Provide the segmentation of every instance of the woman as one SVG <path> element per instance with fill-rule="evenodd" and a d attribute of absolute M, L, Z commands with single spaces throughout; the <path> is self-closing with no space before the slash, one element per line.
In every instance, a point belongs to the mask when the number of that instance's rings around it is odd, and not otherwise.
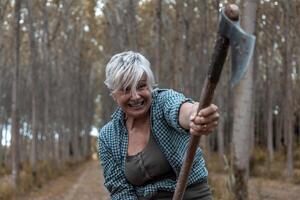
<path fill-rule="evenodd" d="M 190 134 L 199 136 L 211 133 L 217 125 L 219 116 L 216 105 L 211 105 L 196 114 L 198 103 L 191 100 L 183 95 L 172 90 L 162 89 L 153 89 L 154 83 L 154 78 L 151 70 L 149 61 L 142 55 L 136 52 L 128 51 L 113 56 L 106 67 L 106 77 L 105 84 L 110 89 L 112 97 L 118 106 L 111 119 L 101 130 L 99 136 L 99 154 L 104 173 L 105 185 L 109 191 L 113 200 L 120 199 L 130 200 L 137 199 L 172 199 L 176 184 L 176 180 L 179 174 L 182 165 Z M 207 181 L 207 172 L 201 151 L 198 147 L 196 154 L 194 163 L 189 177 L 188 184 L 184 197 L 185 200 L 196 199 L 212 199 L 210 190 Z"/>

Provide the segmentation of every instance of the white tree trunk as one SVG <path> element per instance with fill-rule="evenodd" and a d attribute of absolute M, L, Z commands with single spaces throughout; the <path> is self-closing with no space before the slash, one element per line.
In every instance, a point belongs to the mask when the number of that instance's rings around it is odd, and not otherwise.
<path fill-rule="evenodd" d="M 248 71 L 234 90 L 234 106 L 233 135 L 233 141 L 234 167 L 235 183 L 234 187 L 235 199 L 242 200 L 248 199 L 247 184 L 248 179 L 247 174 L 249 163 L 249 159 L 251 144 L 251 136 L 253 129 L 252 119 L 253 115 L 252 98 L 253 100 L 253 58 L 249 65 Z M 244 7 L 243 12 L 244 17 L 243 18 L 243 26 L 246 32 L 253 33 L 255 28 L 255 24 L 257 5 L 257 1 L 249 0 L 245 0 L 243 6 Z"/>

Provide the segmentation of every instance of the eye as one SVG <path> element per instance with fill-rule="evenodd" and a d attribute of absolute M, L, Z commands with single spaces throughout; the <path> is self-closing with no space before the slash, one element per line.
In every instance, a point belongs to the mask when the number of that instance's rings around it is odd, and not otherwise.
<path fill-rule="evenodd" d="M 146 83 L 141 83 L 143 84 L 139 84 L 137 87 L 138 90 L 144 89 L 148 86 L 147 85 Z"/>
<path fill-rule="evenodd" d="M 130 93 L 131 89 L 131 87 L 126 87 L 125 89 L 124 87 L 122 91 L 127 94 L 128 93 Z"/>
<path fill-rule="evenodd" d="M 131 89 L 132 88 L 129 87 L 125 88 L 125 92 L 129 92 Z"/>

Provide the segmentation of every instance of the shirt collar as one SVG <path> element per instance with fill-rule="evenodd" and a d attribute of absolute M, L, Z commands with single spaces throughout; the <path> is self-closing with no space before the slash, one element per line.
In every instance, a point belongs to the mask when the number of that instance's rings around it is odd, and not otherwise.
<path fill-rule="evenodd" d="M 118 120 L 122 120 L 124 115 L 124 111 L 119 107 L 117 107 L 117 108 L 113 114 L 111 116 L 112 119 Z"/>

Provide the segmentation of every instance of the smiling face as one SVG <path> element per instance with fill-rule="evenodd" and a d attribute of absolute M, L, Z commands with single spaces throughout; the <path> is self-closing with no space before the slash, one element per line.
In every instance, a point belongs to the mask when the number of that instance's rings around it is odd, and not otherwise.
<path fill-rule="evenodd" d="M 152 99 L 151 94 L 151 92 L 148 85 L 146 76 L 144 74 L 141 79 L 139 81 L 135 90 L 129 87 L 122 90 L 118 90 L 112 93 L 113 97 L 117 103 L 122 109 L 125 112 L 127 117 L 137 118 L 146 117 L 148 113 L 149 115 L 149 111 L 151 104 Z"/>

